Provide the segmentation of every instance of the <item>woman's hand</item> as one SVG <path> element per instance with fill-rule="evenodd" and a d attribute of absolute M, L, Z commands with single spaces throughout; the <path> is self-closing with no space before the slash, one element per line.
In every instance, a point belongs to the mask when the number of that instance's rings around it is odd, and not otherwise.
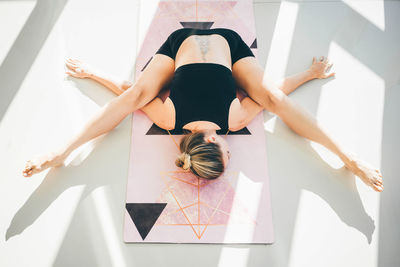
<path fill-rule="evenodd" d="M 309 71 L 313 79 L 314 78 L 323 79 L 328 78 L 335 75 L 335 72 L 328 73 L 329 70 L 333 64 L 334 63 L 329 64 L 328 62 L 328 58 L 326 58 L 323 56 L 321 56 L 318 62 L 314 56 L 313 59 L 312 64 L 310 67 L 308 71 Z"/>
<path fill-rule="evenodd" d="M 52 152 L 47 154 L 36 156 L 32 159 L 27 161 L 25 167 L 23 171 L 23 176 L 27 177 L 31 176 L 36 173 L 40 172 L 48 168 L 61 166 L 66 158 L 64 155 L 56 152 Z"/>
<path fill-rule="evenodd" d="M 70 58 L 66 60 L 66 65 L 70 70 L 71 71 L 66 71 L 66 73 L 74 77 L 79 78 L 85 78 L 89 77 L 92 73 L 91 68 L 91 66 L 76 59 L 70 59 Z"/>

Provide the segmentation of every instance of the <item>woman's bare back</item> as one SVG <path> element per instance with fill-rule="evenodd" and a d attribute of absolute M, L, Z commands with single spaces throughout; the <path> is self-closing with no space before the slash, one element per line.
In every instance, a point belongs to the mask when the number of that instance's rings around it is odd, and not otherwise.
<path fill-rule="evenodd" d="M 223 36 L 216 34 L 212 34 L 210 35 L 192 35 L 186 38 L 182 43 L 176 55 L 175 60 L 175 69 L 176 69 L 183 65 L 193 63 L 215 63 L 223 65 L 230 69 L 231 69 L 231 58 L 229 45 L 227 41 Z"/>

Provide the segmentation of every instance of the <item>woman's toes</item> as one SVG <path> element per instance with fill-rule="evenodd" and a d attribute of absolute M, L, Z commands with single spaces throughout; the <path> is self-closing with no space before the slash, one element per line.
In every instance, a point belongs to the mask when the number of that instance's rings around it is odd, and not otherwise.
<path fill-rule="evenodd" d="M 383 186 L 377 185 L 378 184 L 374 184 L 372 185 L 374 190 L 380 192 L 383 190 Z"/>
<path fill-rule="evenodd" d="M 27 177 L 31 176 L 34 172 L 34 171 L 36 168 L 32 161 L 30 160 L 28 160 L 25 167 L 23 171 L 23 175 L 26 177 Z"/>
<path fill-rule="evenodd" d="M 30 170 L 25 170 L 24 169 L 23 174 L 25 177 L 29 177 L 32 171 Z"/>
<path fill-rule="evenodd" d="M 374 179 L 375 177 L 375 181 L 378 181 L 382 183 L 383 181 L 382 176 L 378 174 L 376 175 L 375 175 Z"/>
<path fill-rule="evenodd" d="M 379 192 L 379 191 L 378 187 L 374 184 L 371 185 L 371 186 L 374 190 Z"/>

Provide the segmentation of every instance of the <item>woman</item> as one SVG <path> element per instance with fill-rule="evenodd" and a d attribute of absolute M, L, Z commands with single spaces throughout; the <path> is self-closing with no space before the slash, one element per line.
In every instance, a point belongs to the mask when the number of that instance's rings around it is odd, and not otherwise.
<path fill-rule="evenodd" d="M 66 144 L 56 151 L 27 162 L 22 174 L 28 177 L 47 168 L 61 165 L 65 159 L 73 150 L 90 140 L 113 129 L 129 114 L 138 109 L 144 111 L 155 124 L 164 129 L 177 131 L 185 129 L 193 132 L 182 138 L 180 145 L 181 155 L 176 161 L 176 165 L 185 169 L 189 169 L 198 176 L 210 179 L 218 177 L 224 170 L 229 160 L 229 152 L 228 143 L 217 134 L 243 129 L 261 111 L 265 109 L 276 114 L 296 133 L 324 146 L 339 156 L 346 167 L 376 191 L 381 192 L 383 188 L 382 176 L 379 170 L 373 168 L 346 151 L 321 129 L 317 123 L 306 112 L 286 96 L 303 83 L 314 78 L 327 78 L 335 74 L 325 72 L 333 65 L 328 63 L 328 58 L 321 57 L 318 62 L 314 57 L 312 65 L 308 70 L 285 79 L 279 87 L 264 75 L 264 71 L 259 65 L 250 49 L 236 32 L 223 28 L 204 30 L 184 28 L 174 31 L 163 44 L 134 84 L 125 81 L 120 83 L 99 73 L 77 60 L 67 60 L 66 65 L 70 69 L 67 73 L 75 77 L 94 79 L 107 87 L 119 96 L 108 103 Z M 164 102 L 156 97 L 164 86 L 171 82 L 171 94 Z M 245 90 L 248 96 L 239 101 L 235 93 L 235 83 Z"/>

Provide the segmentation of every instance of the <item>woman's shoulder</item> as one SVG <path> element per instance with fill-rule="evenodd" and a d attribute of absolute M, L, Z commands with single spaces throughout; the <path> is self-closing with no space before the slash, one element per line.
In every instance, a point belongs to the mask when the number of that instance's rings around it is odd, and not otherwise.
<path fill-rule="evenodd" d="M 239 36 L 239 35 L 235 30 L 228 28 L 214 28 L 213 30 L 222 32 L 235 36 Z"/>
<path fill-rule="evenodd" d="M 191 30 L 190 28 L 180 28 L 178 29 L 177 29 L 170 33 L 169 37 L 173 38 L 180 34 L 185 33 Z"/>

